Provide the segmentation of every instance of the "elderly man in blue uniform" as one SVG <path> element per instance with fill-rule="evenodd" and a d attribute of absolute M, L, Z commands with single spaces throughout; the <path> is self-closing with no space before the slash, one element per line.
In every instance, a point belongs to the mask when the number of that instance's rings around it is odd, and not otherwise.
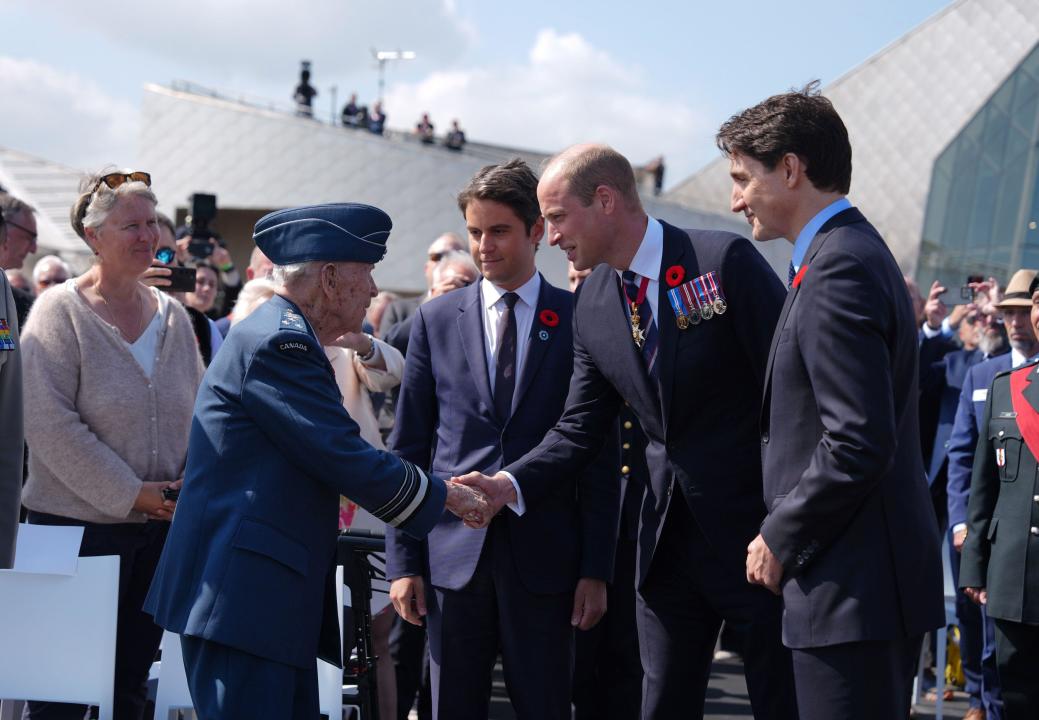
<path fill-rule="evenodd" d="M 322 347 L 348 332 L 359 332 L 366 308 L 377 291 L 370 272 L 383 256 L 392 221 L 381 209 L 359 204 L 332 204 L 282 210 L 265 216 L 257 223 L 253 239 L 275 265 L 276 295 L 233 329 L 205 376 L 196 403 L 184 481 L 177 512 L 145 607 L 162 627 L 181 634 L 189 688 L 199 718 L 318 718 L 316 657 L 342 664 L 333 571 L 339 495 L 346 495 L 385 522 L 416 537 L 425 537 L 446 507 L 460 514 L 480 509 L 480 497 L 466 488 L 442 481 L 362 440 L 356 423 L 343 408 L 333 372 Z"/>

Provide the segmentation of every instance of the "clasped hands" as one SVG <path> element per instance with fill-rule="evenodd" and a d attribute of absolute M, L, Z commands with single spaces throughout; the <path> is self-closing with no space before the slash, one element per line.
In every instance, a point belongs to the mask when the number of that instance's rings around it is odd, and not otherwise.
<path fill-rule="evenodd" d="M 446 505 L 447 509 L 462 519 L 466 526 L 476 529 L 487 527 L 495 515 L 507 504 L 516 500 L 515 488 L 505 474 L 500 472 L 493 476 L 488 476 L 478 472 L 471 472 L 465 475 L 453 477 L 446 483 L 448 491 Z"/>

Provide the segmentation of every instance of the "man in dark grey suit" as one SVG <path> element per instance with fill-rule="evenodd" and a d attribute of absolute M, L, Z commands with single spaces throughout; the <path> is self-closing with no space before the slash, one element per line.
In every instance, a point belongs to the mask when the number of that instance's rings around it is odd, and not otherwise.
<path fill-rule="evenodd" d="M 917 407 L 917 336 L 912 304 L 898 266 L 880 235 L 846 199 L 851 180 L 851 147 L 841 118 L 813 84 L 801 91 L 775 96 L 729 119 L 718 132 L 718 144 L 731 160 L 732 210 L 746 215 L 757 241 L 784 237 L 794 244 L 787 295 L 769 353 L 761 420 L 765 504 L 770 510 L 747 554 L 747 580 L 783 594 L 783 642 L 792 649 L 798 705 L 801 719 L 907 718 L 915 649 L 922 634 L 943 624 L 939 537 L 920 454 Z"/>

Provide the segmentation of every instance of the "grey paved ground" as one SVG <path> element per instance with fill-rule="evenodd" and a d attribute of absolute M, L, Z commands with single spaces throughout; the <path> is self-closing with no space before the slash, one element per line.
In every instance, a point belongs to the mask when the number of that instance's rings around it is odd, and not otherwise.
<path fill-rule="evenodd" d="M 742 665 L 737 661 L 716 662 L 713 668 L 705 706 L 705 720 L 745 720 L 753 717 L 747 697 Z M 514 720 L 515 716 L 508 699 L 499 667 L 495 674 L 490 720 Z M 944 718 L 948 720 L 961 720 L 967 708 L 967 704 L 964 693 L 958 693 L 953 701 L 945 703 Z M 920 704 L 914 708 L 914 718 L 921 720 L 933 720 L 935 716 L 935 705 Z"/>

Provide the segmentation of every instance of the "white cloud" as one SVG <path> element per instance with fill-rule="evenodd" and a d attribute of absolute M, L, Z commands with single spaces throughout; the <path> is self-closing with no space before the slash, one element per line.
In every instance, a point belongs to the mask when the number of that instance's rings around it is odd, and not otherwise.
<path fill-rule="evenodd" d="M 5 146 L 78 168 L 91 169 L 110 163 L 125 165 L 133 161 L 138 134 L 138 110 L 132 103 L 107 96 L 94 82 L 35 61 L 0 56 L 0 97 L 5 98 L 5 108 L 0 114 L 0 140 Z"/>
<path fill-rule="evenodd" d="M 626 66 L 576 33 L 562 34 L 550 29 L 539 31 L 525 64 L 496 66 L 434 73 L 419 83 L 395 85 L 388 89 L 386 105 L 392 127 L 408 128 L 427 110 L 440 132 L 456 117 L 471 139 L 552 152 L 577 142 L 598 141 L 609 143 L 628 156 L 636 165 L 663 153 L 671 166 L 686 164 L 697 142 L 701 143 L 707 126 L 703 117 L 684 101 L 653 98 L 646 90 L 644 73 L 640 68 Z"/>
<path fill-rule="evenodd" d="M 474 29 L 459 16 L 453 0 L 315 0 L 295 5 L 279 0 L 167 0 L 156 13 L 156 3 L 127 3 L 122 0 L 93 0 L 87 3 L 70 3 L 63 0 L 39 0 L 34 8 L 52 13 L 55 20 L 101 36 L 117 47 L 138 49 L 147 55 L 174 61 L 185 79 L 202 79 L 223 84 L 233 82 L 259 88 L 269 84 L 284 92 L 286 74 L 295 80 L 300 58 L 313 61 L 315 83 L 323 84 L 338 75 L 368 69 L 372 62 L 370 48 L 414 50 L 432 66 L 442 66 L 459 57 L 472 40 Z"/>

